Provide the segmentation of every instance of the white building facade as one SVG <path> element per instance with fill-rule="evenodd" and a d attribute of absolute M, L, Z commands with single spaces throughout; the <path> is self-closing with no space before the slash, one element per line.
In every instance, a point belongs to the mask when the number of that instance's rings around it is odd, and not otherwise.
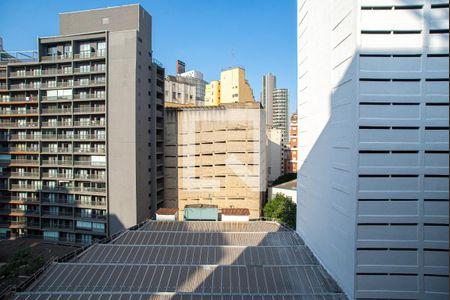
<path fill-rule="evenodd" d="M 449 0 L 298 0 L 298 64 L 299 162 L 297 231 L 344 291 L 350 299 L 448 299 L 448 228 L 449 222 L 448 161 L 449 46 Z"/>

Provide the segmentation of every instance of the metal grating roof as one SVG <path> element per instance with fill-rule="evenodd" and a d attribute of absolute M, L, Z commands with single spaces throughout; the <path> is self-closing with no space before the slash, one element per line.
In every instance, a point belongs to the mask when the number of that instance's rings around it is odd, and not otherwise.
<path fill-rule="evenodd" d="M 29 299 L 183 299 L 275 300 L 282 299 L 345 299 L 334 282 L 323 269 L 295 232 L 290 231 L 275 223 L 258 222 L 240 223 L 206 222 L 156 222 L 152 221 L 139 229 L 127 231 L 108 244 L 96 244 L 70 262 L 66 263 L 55 263 L 25 291 L 16 295 L 16 300 Z"/>

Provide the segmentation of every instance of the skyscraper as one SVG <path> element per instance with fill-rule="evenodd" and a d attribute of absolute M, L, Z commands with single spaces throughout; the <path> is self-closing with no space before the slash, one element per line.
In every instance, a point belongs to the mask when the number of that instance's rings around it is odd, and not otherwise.
<path fill-rule="evenodd" d="M 448 299 L 448 238 L 449 234 L 448 151 L 449 56 L 448 1 L 360 1 L 352 0 L 332 1 L 298 0 L 298 47 L 299 135 L 298 232 L 350 298 Z"/>
<path fill-rule="evenodd" d="M 288 119 L 288 110 L 289 94 L 287 89 L 273 89 L 273 103 L 272 114 L 273 118 L 272 120 L 273 124 L 273 128 L 276 128 L 282 130 L 283 136 L 283 142 L 285 145 L 289 142 Z"/>
<path fill-rule="evenodd" d="M 276 87 L 276 78 L 273 74 L 269 73 L 262 77 L 262 83 L 261 102 L 266 112 L 266 119 L 267 125 L 272 126 L 273 124 L 273 92 Z"/>
<path fill-rule="evenodd" d="M 1 62 L 4 71 L 0 73 L 0 135 L 1 153 L 0 230 L 3 235 L 35 235 L 54 240 L 87 243 L 142 221 L 151 216 L 163 199 L 163 186 L 164 70 L 161 65 L 152 59 L 151 17 L 139 4 L 117 7 L 60 14 L 60 36 L 39 38 L 37 59 L 31 62 L 9 57 L 7 62 Z"/>

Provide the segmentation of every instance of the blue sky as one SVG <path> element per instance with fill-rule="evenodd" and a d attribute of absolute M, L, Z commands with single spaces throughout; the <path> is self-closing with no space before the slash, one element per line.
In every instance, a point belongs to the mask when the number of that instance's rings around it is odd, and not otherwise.
<path fill-rule="evenodd" d="M 140 1 L 98 0 L 94 1 L 82 0 L 16 0 L 12 1 L 0 0 L 0 11 L 5 12 L 0 19 L 0 37 L 3 37 L 6 50 L 25 50 L 36 49 L 36 37 L 41 36 L 50 36 L 59 34 L 58 13 L 135 3 L 139 3 L 153 16 L 153 46 L 154 56 L 164 64 L 167 74 L 175 74 L 175 59 L 180 59 L 186 62 L 188 70 L 195 69 L 203 72 L 207 81 L 218 79 L 221 69 L 238 65 L 246 68 L 247 77 L 254 91 L 256 100 L 260 98 L 262 75 L 268 72 L 275 73 L 278 87 L 288 88 L 290 95 L 290 112 L 296 111 L 296 0 L 146 0 Z"/>

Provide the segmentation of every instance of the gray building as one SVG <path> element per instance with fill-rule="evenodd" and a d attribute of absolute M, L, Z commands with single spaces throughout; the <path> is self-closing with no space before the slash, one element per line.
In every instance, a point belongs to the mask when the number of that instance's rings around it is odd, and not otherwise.
<path fill-rule="evenodd" d="M 60 14 L 60 36 L 39 38 L 37 60 L 30 62 L 17 60 L 4 63 L 0 70 L 0 170 L 0 234 L 5 235 L 36 235 L 53 240 L 88 243 L 138 223 L 153 215 L 163 198 L 164 69 L 152 59 L 151 17 L 139 4 L 117 7 Z"/>
<path fill-rule="evenodd" d="M 274 89 L 273 92 L 272 120 L 273 124 L 273 128 L 276 128 L 282 130 L 283 136 L 283 145 L 287 145 L 289 143 L 288 120 L 288 104 L 289 98 L 288 93 L 288 89 Z"/>
<path fill-rule="evenodd" d="M 265 75 L 264 75 L 262 79 L 262 88 L 261 97 L 260 101 L 266 112 L 266 119 L 267 125 L 272 126 L 273 126 L 273 92 L 276 87 L 276 78 L 273 74 L 269 73 Z"/>

